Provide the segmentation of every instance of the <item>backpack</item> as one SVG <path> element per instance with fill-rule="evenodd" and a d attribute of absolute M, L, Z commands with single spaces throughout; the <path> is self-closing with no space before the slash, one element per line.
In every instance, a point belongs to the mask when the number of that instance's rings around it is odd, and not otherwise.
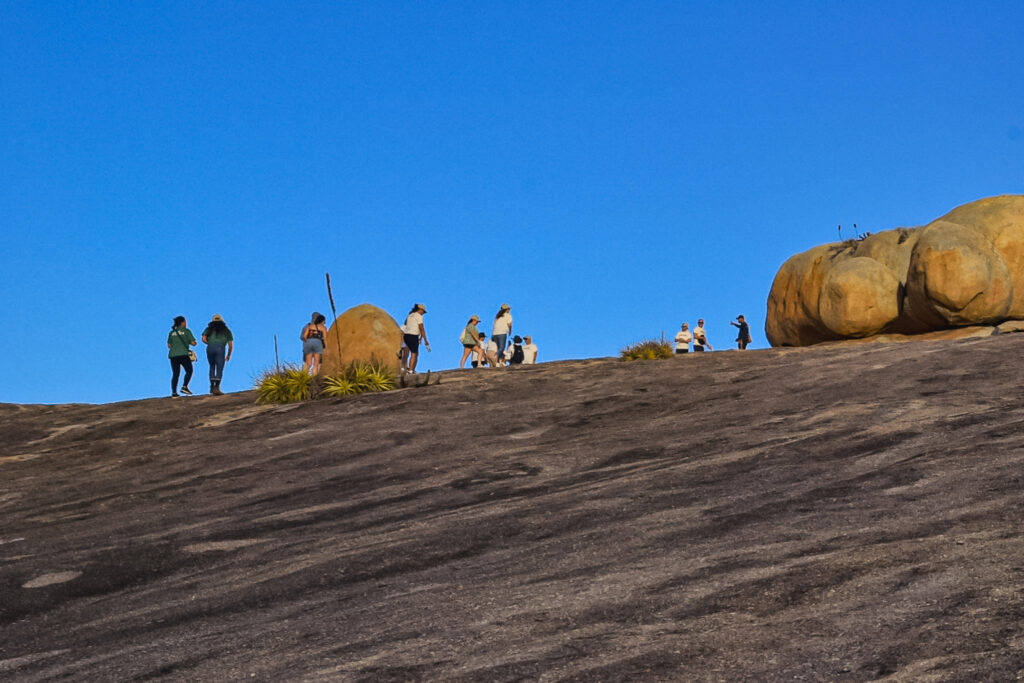
<path fill-rule="evenodd" d="M 525 358 L 523 349 L 521 344 L 513 344 L 513 351 L 510 360 L 510 364 L 522 364 Z"/>

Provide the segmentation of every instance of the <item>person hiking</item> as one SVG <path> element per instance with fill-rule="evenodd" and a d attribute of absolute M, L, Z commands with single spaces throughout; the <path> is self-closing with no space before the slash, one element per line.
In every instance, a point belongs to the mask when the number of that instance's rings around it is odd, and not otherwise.
<path fill-rule="evenodd" d="M 483 352 L 480 339 L 481 335 L 477 326 L 481 319 L 476 315 L 472 315 L 468 321 L 459 339 L 463 346 L 463 354 L 459 364 L 459 369 L 464 368 L 467 359 L 471 353 L 478 357 L 478 361 L 482 360 Z"/>
<path fill-rule="evenodd" d="M 697 326 L 693 330 L 693 348 L 694 352 L 705 352 L 705 346 L 708 351 L 713 351 L 712 346 L 707 342 L 706 331 L 704 327 L 705 320 L 699 318 Z"/>
<path fill-rule="evenodd" d="M 676 345 L 675 350 L 675 354 L 685 354 L 689 352 L 690 342 L 693 340 L 693 336 L 689 330 L 689 326 L 687 322 L 682 323 L 680 331 L 676 333 L 675 338 Z"/>
<path fill-rule="evenodd" d="M 404 344 L 400 352 L 401 358 L 402 370 L 411 373 L 415 373 L 419 352 L 419 344 L 421 337 L 427 350 L 431 351 L 423 321 L 423 315 L 428 312 L 424 304 L 416 303 L 411 309 L 402 328 Z"/>
<path fill-rule="evenodd" d="M 311 322 L 305 325 L 300 334 L 300 338 L 303 342 L 304 372 L 308 371 L 315 376 L 322 370 L 322 358 L 325 346 L 325 339 L 327 331 L 325 324 L 326 317 L 318 312 L 313 312 L 311 316 Z"/>
<path fill-rule="evenodd" d="M 502 359 L 507 343 L 508 335 L 512 333 L 513 320 L 509 304 L 503 303 L 496 315 L 491 335 L 491 339 L 497 346 L 497 358 Z"/>
<path fill-rule="evenodd" d="M 182 394 L 193 395 L 188 385 L 193 373 L 193 360 L 196 354 L 188 347 L 196 346 L 197 342 L 192 332 L 187 328 L 187 319 L 183 316 L 178 316 L 174 318 L 172 329 L 168 335 L 167 344 L 169 350 L 168 355 L 172 370 L 172 377 L 171 382 L 172 392 L 171 397 L 179 396 L 177 387 L 181 369 L 185 370 L 184 378 L 181 390 Z"/>
<path fill-rule="evenodd" d="M 738 335 L 735 341 L 736 341 L 740 350 L 745 350 L 752 339 L 750 335 L 749 326 L 743 315 L 738 315 L 735 321 L 729 323 L 738 328 Z"/>
<path fill-rule="evenodd" d="M 221 315 L 215 313 L 200 337 L 207 346 L 206 353 L 209 366 L 210 393 L 214 395 L 223 395 L 220 386 L 222 380 L 225 363 L 231 359 L 234 344 L 232 333 L 225 323 Z"/>

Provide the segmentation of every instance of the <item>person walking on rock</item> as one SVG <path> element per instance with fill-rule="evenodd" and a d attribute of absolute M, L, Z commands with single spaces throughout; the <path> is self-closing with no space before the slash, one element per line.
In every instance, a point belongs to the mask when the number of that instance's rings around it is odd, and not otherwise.
<path fill-rule="evenodd" d="M 416 303 L 412 308 L 408 315 L 402 328 L 404 345 L 401 351 L 402 370 L 407 372 L 414 373 L 416 369 L 420 339 L 422 338 L 424 346 L 430 351 L 430 347 L 423 321 L 423 315 L 428 312 L 424 304 Z"/>
<path fill-rule="evenodd" d="M 200 337 L 207 346 L 206 351 L 209 367 L 210 393 L 214 395 L 223 395 L 220 386 L 222 380 L 225 363 L 230 360 L 233 352 L 233 336 L 230 330 L 226 325 L 221 315 L 215 313 Z"/>
<path fill-rule="evenodd" d="M 749 325 L 745 320 L 744 315 L 738 315 L 735 321 L 729 323 L 738 328 L 738 334 L 736 341 L 738 344 L 738 349 L 745 350 L 747 346 L 752 340 L 749 329 Z"/>
<path fill-rule="evenodd" d="M 178 397 L 177 385 L 181 369 L 185 370 L 184 378 L 181 390 L 182 394 L 193 395 L 188 385 L 193 373 L 193 362 L 195 355 L 189 346 L 196 346 L 197 342 L 192 332 L 187 328 L 187 319 L 183 316 L 176 316 L 173 322 L 173 326 L 168 336 L 167 345 L 169 350 L 168 354 L 172 370 L 171 384 L 173 397 Z"/>
<path fill-rule="evenodd" d="M 303 355 L 304 359 L 303 372 L 309 371 L 313 375 L 318 374 L 322 368 L 322 358 L 325 346 L 325 339 L 327 331 L 325 324 L 326 317 L 318 312 L 313 312 L 311 316 L 311 322 L 306 324 L 299 335 L 303 343 Z"/>
<path fill-rule="evenodd" d="M 524 339 L 525 343 L 523 346 L 524 355 L 523 364 L 536 364 L 538 356 L 538 347 L 532 342 L 532 337 L 528 335 Z"/>
<path fill-rule="evenodd" d="M 476 325 L 481 321 L 477 315 L 472 315 L 469 320 L 460 337 L 460 341 L 463 346 L 463 354 L 458 368 L 464 368 L 467 359 L 471 353 L 478 357 L 478 360 L 482 360 L 483 351 L 480 340 L 481 334 Z"/>
<path fill-rule="evenodd" d="M 706 350 L 713 351 L 712 346 L 707 342 L 706 331 L 704 327 L 705 321 L 699 318 L 697 326 L 693 330 L 693 348 L 694 352 L 704 352 L 706 346 Z"/>
<path fill-rule="evenodd" d="M 509 304 L 506 303 L 501 305 L 500 309 L 496 315 L 492 331 L 491 339 L 497 346 L 497 357 L 502 359 L 507 343 L 508 335 L 512 333 L 513 321 Z"/>
<path fill-rule="evenodd" d="M 675 350 L 675 354 L 685 354 L 689 352 L 690 343 L 693 339 L 693 336 L 689 330 L 689 326 L 687 322 L 682 323 L 680 331 L 676 333 L 675 338 L 676 345 Z"/>

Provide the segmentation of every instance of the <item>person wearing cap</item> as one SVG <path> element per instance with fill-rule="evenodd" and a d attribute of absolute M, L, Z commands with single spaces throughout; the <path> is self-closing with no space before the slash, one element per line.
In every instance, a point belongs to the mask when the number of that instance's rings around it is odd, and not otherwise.
<path fill-rule="evenodd" d="M 477 346 L 471 350 L 473 359 L 471 362 L 472 368 L 479 368 L 487 366 L 487 360 L 485 355 L 486 335 L 481 331 L 478 338 L 479 342 Z"/>
<path fill-rule="evenodd" d="M 735 321 L 729 323 L 738 328 L 738 335 L 735 341 L 738 343 L 738 349 L 745 350 L 747 346 L 752 340 L 749 329 L 749 325 L 745 320 L 744 315 L 738 315 Z"/>
<path fill-rule="evenodd" d="M 225 363 L 230 360 L 233 352 L 233 337 L 232 333 L 225 323 L 221 315 L 215 314 L 201 335 L 201 339 L 207 346 L 206 351 L 209 367 L 210 393 L 214 395 L 223 395 L 220 386 L 222 380 Z"/>
<path fill-rule="evenodd" d="M 325 323 L 326 319 L 324 315 L 314 311 L 311 316 L 311 322 L 306 324 L 299 335 L 303 343 L 304 372 L 308 371 L 315 375 L 319 373 L 322 367 L 322 357 L 324 350 L 327 331 Z"/>
<path fill-rule="evenodd" d="M 425 304 L 417 303 L 411 309 L 402 328 L 404 345 L 401 350 L 401 356 L 402 370 L 411 373 L 415 372 L 418 358 L 419 342 L 421 337 L 428 351 L 430 351 L 430 347 L 423 321 L 423 316 L 427 311 Z"/>
<path fill-rule="evenodd" d="M 513 319 L 510 310 L 510 305 L 504 302 L 496 314 L 491 337 L 492 341 L 497 345 L 497 357 L 502 359 L 507 343 L 508 335 L 512 333 Z"/>
<path fill-rule="evenodd" d="M 533 342 L 531 336 L 528 335 L 524 337 L 525 344 L 524 342 L 523 349 L 524 355 L 523 364 L 537 364 L 538 348 Z"/>
<path fill-rule="evenodd" d="M 694 352 L 705 352 L 705 346 L 708 351 L 713 351 L 712 346 L 707 342 L 706 333 L 704 326 L 705 322 L 703 319 L 699 319 L 697 325 L 693 330 L 693 348 Z"/>
<path fill-rule="evenodd" d="M 467 359 L 471 353 L 474 353 L 480 361 L 483 352 L 480 339 L 483 335 L 478 330 L 477 325 L 481 319 L 476 315 L 472 315 L 460 336 L 460 342 L 463 346 L 463 354 L 459 365 L 460 369 L 464 367 Z"/>

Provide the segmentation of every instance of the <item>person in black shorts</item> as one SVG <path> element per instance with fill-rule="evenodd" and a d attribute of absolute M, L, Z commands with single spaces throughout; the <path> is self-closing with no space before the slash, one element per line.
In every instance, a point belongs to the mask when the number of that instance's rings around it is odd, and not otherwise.
<path fill-rule="evenodd" d="M 423 322 L 423 316 L 427 311 L 425 305 L 417 303 L 411 309 L 402 327 L 404 347 L 401 352 L 402 372 L 415 373 L 418 357 L 420 337 L 429 352 L 430 346 Z"/>

